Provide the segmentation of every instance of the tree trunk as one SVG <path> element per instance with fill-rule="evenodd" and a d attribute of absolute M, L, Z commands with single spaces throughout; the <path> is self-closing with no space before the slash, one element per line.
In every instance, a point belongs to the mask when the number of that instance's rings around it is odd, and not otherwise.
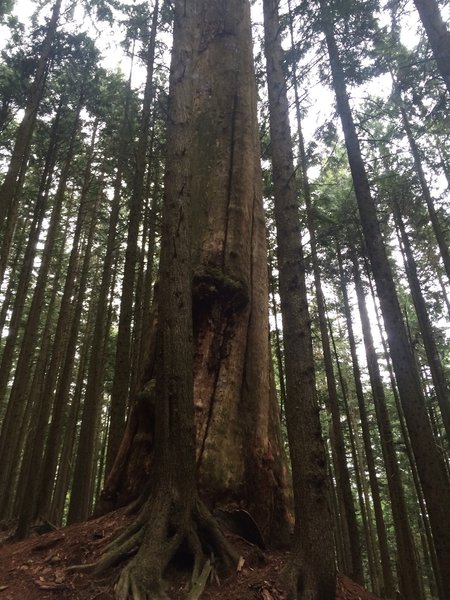
<path fill-rule="evenodd" d="M 406 132 L 417 176 L 419 180 L 422 191 L 423 197 L 426 203 L 433 231 L 436 238 L 446 274 L 450 283 L 450 255 L 448 237 L 440 222 L 427 182 L 420 155 L 419 148 L 414 137 L 413 133 L 406 110 L 404 106 L 399 85 L 394 82 L 395 98 L 400 111 L 405 131 Z"/>
<path fill-rule="evenodd" d="M 150 37 L 147 50 L 146 63 L 147 71 L 138 143 L 136 150 L 136 164 L 130 204 L 124 271 L 122 286 L 113 387 L 111 397 L 111 415 L 106 462 L 106 471 L 109 472 L 115 459 L 125 427 L 126 413 L 131 373 L 131 344 L 132 340 L 131 331 L 133 319 L 133 300 L 135 292 L 135 285 L 139 230 L 142 216 L 144 182 L 146 163 L 151 110 L 154 94 L 153 76 L 158 16 L 158 0 L 154 7 Z"/>
<path fill-rule="evenodd" d="M 394 283 L 377 217 L 375 204 L 371 196 L 369 183 L 362 158 L 360 146 L 348 99 L 344 74 L 326 5 L 321 2 L 323 24 L 330 61 L 338 109 L 341 119 L 352 177 L 364 236 L 386 327 L 393 364 L 400 396 L 420 477 L 430 519 L 445 592 L 450 596 L 450 513 L 445 507 L 450 505 L 450 487 L 442 458 L 436 448 L 425 405 L 420 383 L 403 321 Z"/>
<path fill-rule="evenodd" d="M 419 588 L 419 579 L 412 536 L 407 517 L 407 510 L 399 466 L 397 460 L 392 429 L 389 414 L 387 409 L 384 388 L 372 335 L 368 313 L 365 301 L 364 292 L 356 257 L 353 253 L 352 257 L 354 278 L 362 329 L 373 400 L 376 413 L 387 477 L 397 545 L 398 576 L 401 593 L 407 598 L 413 598 Z"/>
<path fill-rule="evenodd" d="M 286 390 L 286 418 L 291 456 L 295 507 L 295 522 L 293 556 L 285 572 L 290 597 L 327 598 L 335 598 L 335 574 L 334 557 L 325 448 L 322 438 L 315 388 L 315 374 L 305 277 L 305 269 L 301 239 L 289 119 L 289 111 L 285 81 L 282 66 L 282 53 L 277 1 L 264 0 L 264 12 L 265 49 L 269 97 L 270 130 L 274 188 L 274 208 L 277 231 L 279 282 L 285 356 Z M 362 576 L 355 563 L 353 574 Z"/>
<path fill-rule="evenodd" d="M 98 572 L 114 563 L 132 548 L 139 544 L 138 553 L 123 570 L 116 587 L 116 599 L 147 598 L 169 599 L 163 590 L 162 576 L 166 567 L 183 542 L 194 558 L 193 582 L 195 583 L 201 571 L 213 569 L 206 557 L 205 539 L 218 557 L 236 566 L 238 556 L 228 545 L 215 522 L 198 497 L 196 475 L 196 444 L 194 390 L 194 344 L 192 292 L 191 241 L 190 231 L 193 172 L 190 152 L 193 133 L 192 110 L 194 76 L 195 42 L 198 33 L 196 3 L 179 0 L 174 3 L 174 43 L 170 79 L 169 125 L 167 140 L 167 157 L 160 268 L 160 295 L 156 384 L 158 402 L 155 410 L 154 445 L 154 461 L 150 496 L 136 522 L 116 543 L 112 550 L 93 567 Z"/>
<path fill-rule="evenodd" d="M 39 516 L 47 518 L 50 506 L 53 486 L 48 490 L 48 498 L 41 498 L 42 483 L 43 477 L 43 457 L 46 446 L 52 446 L 53 454 L 58 458 L 61 446 L 63 426 L 61 422 L 57 431 L 52 420 L 53 429 L 47 437 L 48 425 L 52 406 L 53 394 L 48 394 L 41 400 L 37 413 L 35 434 L 28 440 L 32 450 L 32 456 L 29 463 L 28 474 L 25 469 L 21 474 L 27 477 L 28 483 L 25 489 L 25 499 L 20 510 L 16 534 L 17 539 L 22 539 L 29 534 L 29 528 L 33 520 Z M 70 385 L 72 374 L 81 315 L 88 277 L 93 239 L 96 222 L 96 202 L 94 202 L 91 210 L 89 231 L 86 238 L 83 260 L 75 304 L 75 309 L 71 319 L 70 328 L 64 360 L 53 403 L 59 410 L 61 416 L 66 416 Z M 39 499 L 46 507 L 46 513 L 39 512 Z M 52 473 L 52 483 L 56 474 Z M 55 409 L 52 416 L 55 417 Z"/>
<path fill-rule="evenodd" d="M 19 195 L 22 187 L 24 174 L 30 151 L 31 140 L 35 125 L 38 108 L 43 92 L 51 49 L 55 38 L 61 8 L 62 0 L 56 0 L 48 26 L 37 65 L 34 79 L 30 89 L 23 118 L 17 132 L 13 151 L 8 169 L 0 189 L 0 214 L 7 216 L 0 230 L 2 237 L 0 255 L 0 282 L 2 281 L 17 220 Z"/>
<path fill-rule="evenodd" d="M 450 393 L 436 343 L 434 337 L 433 331 L 425 300 L 422 293 L 417 271 L 417 267 L 412 250 L 410 240 L 405 227 L 398 202 L 393 198 L 394 217 L 400 236 L 403 248 L 407 278 L 416 313 L 425 350 L 432 377 L 435 394 L 439 405 L 448 443 L 450 443 Z"/>
<path fill-rule="evenodd" d="M 348 294 L 340 250 L 338 249 L 338 258 L 340 271 L 341 287 L 343 298 L 343 304 L 347 327 L 352 363 L 356 393 L 358 404 L 361 426 L 370 484 L 379 544 L 384 585 L 383 594 L 388 598 L 394 598 L 394 580 L 390 560 L 386 529 L 383 514 L 380 491 L 376 472 L 375 461 L 365 399 L 363 389 L 354 333 Z"/>
<path fill-rule="evenodd" d="M 429 40 L 438 69 L 450 95 L 450 34 L 441 16 L 437 0 L 413 0 Z"/>
<path fill-rule="evenodd" d="M 10 476 L 14 463 L 14 457 L 19 439 L 18 435 L 22 421 L 25 404 L 25 392 L 27 385 L 27 381 L 23 374 L 29 372 L 32 358 L 36 345 L 36 338 L 38 334 L 39 322 L 42 312 L 46 285 L 51 263 L 53 250 L 59 230 L 61 226 L 60 219 L 67 182 L 74 151 L 76 135 L 78 131 L 80 113 L 82 105 L 82 96 L 81 94 L 76 112 L 70 138 L 70 144 L 60 177 L 55 195 L 51 218 L 43 253 L 43 260 L 41 264 L 25 329 L 14 380 L 0 438 L 0 452 L 3 458 L 0 470 L 0 507 L 7 493 L 6 483 Z M 4 366 L 13 359 L 7 354 L 5 345 L 0 372 L 0 397 L 5 393 L 7 384 L 7 376 L 10 366 Z"/>
<path fill-rule="evenodd" d="M 202 3 L 200 31 L 194 57 L 193 132 L 189 147 L 193 203 L 192 210 L 191 249 L 193 272 L 194 370 L 194 397 L 197 437 L 197 469 L 200 492 L 210 505 L 243 506 L 251 513 L 262 531 L 276 541 L 285 538 L 287 533 L 285 460 L 280 439 L 278 410 L 271 385 L 268 325 L 268 295 L 265 230 L 260 185 L 261 179 L 249 7 L 246 0 L 233 0 L 225 4 L 216 0 Z M 152 342 L 143 379 L 146 388 L 134 399 L 122 444 L 102 495 L 103 510 L 128 502 L 142 491 L 151 471 L 154 428 L 153 413 L 155 368 L 154 353 L 157 343 Z M 157 306 L 153 323 L 158 324 Z"/>

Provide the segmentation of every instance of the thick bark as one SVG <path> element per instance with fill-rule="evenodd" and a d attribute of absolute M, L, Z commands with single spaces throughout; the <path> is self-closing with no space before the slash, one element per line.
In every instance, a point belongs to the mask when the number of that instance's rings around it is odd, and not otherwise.
<path fill-rule="evenodd" d="M 265 48 L 269 96 L 271 151 L 274 186 L 274 209 L 277 232 L 279 288 L 283 326 L 283 341 L 285 353 L 286 393 L 286 418 L 292 465 L 295 508 L 295 523 L 293 556 L 285 574 L 290 599 L 304 597 L 322 599 L 335 597 L 335 573 L 331 518 L 328 504 L 329 498 L 325 448 L 322 437 L 315 388 L 315 375 L 305 277 L 305 269 L 301 239 L 289 119 L 289 111 L 285 80 L 282 68 L 282 53 L 277 1 L 264 0 Z M 362 575 L 355 566 L 355 574 Z"/>
<path fill-rule="evenodd" d="M 180 0 L 174 3 L 174 43 L 171 68 L 169 112 L 171 119 L 168 130 L 167 155 L 160 270 L 160 295 L 156 387 L 159 399 L 155 414 L 155 451 L 151 494 L 141 514 L 131 528 L 93 568 L 97 573 L 122 558 L 126 550 L 139 545 L 137 554 L 122 571 L 116 587 L 116 599 L 121 600 L 162 600 L 168 598 L 163 589 L 162 577 L 168 563 L 183 543 L 194 558 L 193 583 L 196 584 L 200 571 L 211 569 L 207 556 L 206 540 L 217 556 L 233 564 L 239 558 L 228 545 L 211 516 L 198 499 L 196 476 L 196 445 L 194 391 L 194 337 L 193 332 L 191 246 L 190 242 L 191 158 L 189 151 L 192 139 L 192 113 L 193 55 L 196 9 L 195 2 L 184 3 Z"/>
<path fill-rule="evenodd" d="M 344 74 L 326 5 L 321 1 L 322 19 L 330 61 L 338 109 L 342 123 L 347 151 L 362 227 L 388 337 L 393 364 L 402 405 L 426 502 L 440 567 L 444 590 L 450 597 L 450 512 L 444 508 L 450 504 L 450 488 L 443 460 L 436 447 L 425 404 L 423 394 L 403 321 L 394 283 L 367 175 L 363 161 L 359 142 L 348 99 Z"/>
<path fill-rule="evenodd" d="M 194 368 L 194 398 L 197 434 L 197 469 L 200 491 L 210 505 L 244 505 L 252 514 L 263 532 L 276 540 L 286 536 L 286 475 L 283 451 L 279 438 L 278 412 L 270 379 L 270 359 L 268 339 L 268 293 L 264 220 L 260 187 L 261 179 L 249 8 L 247 0 L 234 0 L 225 4 L 216 0 L 202 3 L 196 28 L 200 31 L 194 58 L 194 81 L 192 109 L 193 134 L 189 147 L 192 177 L 192 224 L 190 238 L 193 270 Z M 153 337 L 143 381 L 147 388 L 134 399 L 121 447 L 102 496 L 104 508 L 125 503 L 140 493 L 151 471 L 154 424 L 152 414 L 154 410 L 155 342 Z M 155 305 L 153 327 L 157 328 L 159 307 Z"/>

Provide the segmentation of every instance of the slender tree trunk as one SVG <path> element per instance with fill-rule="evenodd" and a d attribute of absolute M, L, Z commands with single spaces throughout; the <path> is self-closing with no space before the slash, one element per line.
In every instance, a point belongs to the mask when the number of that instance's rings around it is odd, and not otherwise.
<path fill-rule="evenodd" d="M 368 472 L 374 509 L 383 575 L 384 586 L 383 595 L 389 598 L 394 598 L 394 582 L 389 553 L 387 534 L 383 514 L 380 491 L 376 472 L 375 461 L 372 445 L 372 441 L 361 377 L 356 345 L 353 329 L 353 325 L 349 300 L 340 250 L 339 248 L 337 253 L 339 264 L 342 296 L 351 355 L 356 395 L 357 399 Z"/>
<path fill-rule="evenodd" d="M 31 140 L 34 130 L 38 108 L 44 88 L 50 54 L 55 37 L 61 8 L 62 0 L 56 0 L 48 26 L 37 65 L 34 79 L 30 89 L 23 119 L 17 131 L 15 143 L 7 173 L 0 188 L 0 214 L 8 216 L 0 230 L 2 235 L 0 255 L 0 282 L 2 282 L 17 219 L 19 198 L 23 184 L 24 174 L 31 147 Z"/>
<path fill-rule="evenodd" d="M 387 344 L 381 322 L 381 320 L 375 300 L 375 291 L 366 265 L 366 273 L 368 275 L 372 298 L 375 308 L 375 313 L 379 334 L 382 342 L 384 358 L 386 362 L 390 379 L 390 385 L 394 399 L 401 431 L 402 439 L 405 445 L 406 453 L 410 465 L 412 478 L 414 483 L 423 524 L 426 535 L 434 573 L 436 582 L 440 590 L 439 595 L 440 600 L 446 600 L 440 587 L 439 568 L 425 501 L 422 490 L 411 444 L 398 392 Z M 406 504 L 404 504 L 403 511 L 406 511 Z M 411 545 L 413 545 L 413 541 L 411 537 Z"/>
<path fill-rule="evenodd" d="M 395 96 L 397 104 L 400 110 L 404 128 L 407 136 L 417 176 L 419 180 L 422 191 L 423 197 L 426 203 L 433 231 L 436 238 L 447 277 L 450 283 L 450 255 L 448 239 L 448 231 L 447 235 L 440 222 L 426 178 L 422 163 L 418 146 L 413 134 L 407 113 L 401 95 L 400 85 L 394 82 Z"/>
<path fill-rule="evenodd" d="M 358 581 L 362 582 L 363 574 L 359 534 L 347 465 L 345 445 L 341 425 L 340 410 L 328 332 L 324 297 L 322 287 L 319 261 L 317 251 L 317 245 L 310 187 L 307 170 L 307 161 L 302 128 L 296 68 L 294 63 L 293 78 L 293 84 L 294 90 L 301 179 L 305 204 L 308 231 L 310 235 L 310 243 L 318 316 L 328 393 L 328 400 L 332 418 L 335 471 L 337 480 L 337 492 L 341 499 L 340 503 L 344 510 L 345 527 L 347 531 L 348 547 L 349 553 L 343 553 L 350 557 L 351 563 L 347 567 L 348 574 Z M 292 12 L 289 4 L 289 17 L 291 44 L 294 44 Z"/>
<path fill-rule="evenodd" d="M 420 383 L 403 321 L 394 283 L 377 217 L 375 204 L 371 196 L 370 187 L 362 158 L 360 146 L 348 99 L 344 74 L 326 5 L 321 1 L 322 19 L 330 61 L 338 109 L 341 118 L 349 162 L 365 240 L 386 327 L 396 379 L 425 498 L 436 547 L 445 592 L 450 596 L 450 512 L 443 507 L 450 505 L 450 487 L 442 458 L 436 448 L 425 405 Z"/>
<path fill-rule="evenodd" d="M 422 293 L 417 271 L 417 267 L 412 250 L 410 240 L 397 202 L 394 198 L 394 215 L 403 247 L 405 266 L 408 282 L 416 312 L 429 367 L 431 372 L 435 393 L 437 398 L 448 441 L 450 442 L 450 392 L 434 337 L 433 331 L 428 312 L 425 300 Z"/>
<path fill-rule="evenodd" d="M 14 300 L 10 308 L 5 297 L 5 314 L 0 320 L 0 332 L 3 328 L 8 307 L 12 310 L 9 322 L 9 332 L 7 342 L 4 349 L 5 353 L 2 357 L 2 382 L 8 377 L 12 365 L 14 350 L 20 335 L 20 324 L 24 319 L 24 310 L 30 287 L 33 265 L 37 250 L 37 243 L 41 232 L 41 228 L 48 202 L 49 190 L 54 173 L 58 127 L 61 115 L 62 102 L 60 102 L 50 133 L 50 139 L 42 173 L 31 223 L 26 235 L 27 240 L 23 257 L 18 252 L 16 266 L 18 270 L 19 255 L 21 258 L 20 275 L 13 294 Z"/>
<path fill-rule="evenodd" d="M 22 374 L 30 372 L 30 363 L 35 350 L 40 318 L 42 313 L 46 284 L 52 258 L 52 254 L 61 225 L 60 218 L 75 145 L 75 140 L 78 129 L 79 117 L 82 105 L 82 97 L 80 97 L 70 139 L 70 144 L 58 184 L 48 232 L 43 253 L 43 260 L 41 264 L 31 305 L 27 320 L 14 380 L 0 438 L 0 453 L 2 457 L 2 464 L 0 470 L 0 507 L 7 494 L 6 481 L 10 478 L 12 466 L 16 463 L 14 458 L 19 440 L 18 433 L 22 422 L 25 405 L 25 391 L 28 383 Z M 10 365 L 4 363 L 13 359 L 6 352 L 5 346 L 0 373 L 0 397 L 5 393 Z"/>
<path fill-rule="evenodd" d="M 274 319 L 275 329 L 275 351 L 280 389 L 280 419 L 283 420 L 284 416 L 286 397 L 286 391 L 282 343 L 280 329 L 278 324 L 279 314 L 276 298 L 275 289 L 275 283 L 273 269 L 272 260 L 269 256 L 269 282 L 270 294 L 272 309 L 272 314 Z"/>
<path fill-rule="evenodd" d="M 106 472 L 110 471 L 118 450 L 124 432 L 131 373 L 131 330 L 133 319 L 133 301 L 135 290 L 135 284 L 139 229 L 142 215 L 144 182 L 151 111 L 154 94 L 153 77 L 159 4 L 157 0 L 154 5 L 152 23 L 146 58 L 147 71 L 138 143 L 136 150 L 136 167 L 130 204 L 126 250 L 120 309 L 112 395 L 111 400 L 111 415 L 106 463 Z"/>
<path fill-rule="evenodd" d="M 48 425 L 51 409 L 52 394 L 48 394 L 47 398 L 43 398 L 39 407 L 35 434 L 29 440 L 30 447 L 32 452 L 28 473 L 24 473 L 27 478 L 28 483 L 25 489 L 24 501 L 20 510 L 16 534 L 17 539 L 22 539 L 28 535 L 31 523 L 38 515 L 47 518 L 51 500 L 51 489 L 46 500 L 46 513 L 38 513 L 38 502 L 41 498 L 42 481 L 43 473 L 43 457 L 45 448 L 45 444 L 53 446 L 53 451 L 57 458 L 61 445 L 61 434 L 47 437 Z M 96 222 L 95 203 L 91 213 L 91 222 L 85 245 L 83 261 L 73 316 L 66 350 L 64 363 L 54 399 L 54 406 L 66 407 L 73 367 L 80 320 L 90 264 L 93 238 Z"/>
<path fill-rule="evenodd" d="M 278 1 L 264 0 L 265 49 L 269 98 L 271 147 L 274 187 L 274 204 L 277 235 L 279 278 L 279 288 L 283 326 L 283 341 L 285 354 L 286 390 L 286 418 L 292 466 L 295 508 L 295 522 L 293 556 L 285 574 L 291 598 L 303 597 L 322 599 L 335 598 L 335 574 L 334 557 L 325 448 L 322 438 L 315 388 L 315 375 L 305 277 L 305 269 L 300 232 L 300 226 L 289 120 L 289 112 L 285 81 L 282 68 L 282 54 L 278 13 Z M 362 578 L 362 572 L 356 568 L 353 573 Z"/>
<path fill-rule="evenodd" d="M 372 335 L 368 313 L 365 302 L 364 292 L 356 256 L 352 255 L 353 272 L 364 341 L 367 363 L 376 413 L 383 453 L 391 502 L 397 546 L 398 562 L 398 575 L 401 593 L 407 598 L 413 598 L 420 588 L 418 572 L 415 556 L 413 539 L 407 517 L 407 511 L 400 471 L 397 460 L 392 429 L 386 403 L 384 388 Z"/>
<path fill-rule="evenodd" d="M 438 0 L 413 0 L 429 40 L 438 69 L 450 95 L 450 33 L 445 24 L 440 13 Z"/>

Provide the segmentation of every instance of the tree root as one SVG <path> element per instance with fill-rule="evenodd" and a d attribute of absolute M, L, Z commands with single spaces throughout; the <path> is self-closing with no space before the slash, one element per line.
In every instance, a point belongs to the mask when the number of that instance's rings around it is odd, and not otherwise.
<path fill-rule="evenodd" d="M 177 500 L 167 495 L 159 494 L 158 496 L 150 497 L 137 518 L 118 538 L 107 546 L 103 554 L 97 562 L 69 567 L 67 571 L 85 571 L 98 575 L 135 554 L 121 572 L 115 590 L 116 600 L 168 600 L 163 579 L 164 572 L 183 544 L 183 553 L 186 548 L 194 561 L 189 599 L 194 600 L 199 598 L 205 587 L 209 577 L 215 573 L 214 561 L 217 560 L 228 568 L 237 566 L 240 556 L 225 537 L 216 520 L 200 500 L 185 504 L 181 499 Z"/>

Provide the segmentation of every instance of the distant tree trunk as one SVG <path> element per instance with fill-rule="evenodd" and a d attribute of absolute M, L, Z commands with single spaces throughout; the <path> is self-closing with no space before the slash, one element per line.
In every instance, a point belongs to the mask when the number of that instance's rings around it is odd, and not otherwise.
<path fill-rule="evenodd" d="M 52 273 L 52 282 L 51 289 L 46 298 L 46 314 L 40 338 L 39 350 L 35 359 L 34 371 L 31 371 L 24 395 L 27 399 L 24 415 L 20 429 L 19 442 L 16 452 L 17 457 L 22 456 L 22 462 L 17 461 L 15 471 L 18 479 L 16 493 L 12 492 L 13 487 L 12 483 L 8 483 L 9 499 L 4 511 L 5 518 L 11 517 L 17 518 L 24 499 L 29 476 L 28 469 L 29 461 L 33 451 L 33 445 L 28 441 L 34 435 L 39 407 L 39 402 L 42 392 L 42 387 L 49 364 L 49 358 L 51 354 L 52 338 L 54 331 L 54 322 L 58 304 L 58 294 L 60 287 L 64 262 L 65 246 L 69 224 L 67 219 L 61 241 L 58 239 L 58 248 L 54 251 L 56 255 L 55 268 Z"/>
<path fill-rule="evenodd" d="M 39 105 L 44 88 L 50 54 L 55 37 L 61 8 L 62 0 L 56 0 L 52 12 L 40 53 L 33 82 L 30 89 L 23 119 L 17 131 L 15 143 L 7 173 L 0 188 L 0 214 L 6 217 L 3 225 L 0 229 L 2 236 L 0 255 L 0 282 L 2 282 L 17 219 L 19 198 L 23 181 L 23 175 L 30 152 L 31 140 L 34 130 Z"/>
<path fill-rule="evenodd" d="M 403 321 L 392 274 L 389 264 L 377 216 L 375 204 L 371 196 L 371 192 L 351 111 L 347 93 L 344 73 L 335 39 L 333 35 L 333 28 L 325 3 L 321 0 L 322 20 L 330 61 L 338 109 L 341 118 L 349 162 L 364 236 L 386 327 L 398 388 L 423 489 L 426 500 L 445 592 L 450 595 L 450 512 L 443 507 L 450 505 L 450 487 L 442 458 L 437 450 L 425 406 L 423 394 Z"/>
<path fill-rule="evenodd" d="M 377 478 L 371 435 L 362 383 L 355 339 L 353 329 L 353 325 L 347 288 L 340 250 L 338 248 L 338 257 L 344 310 L 346 321 L 353 369 L 355 388 L 358 405 L 366 459 L 377 530 L 384 584 L 383 594 L 390 598 L 394 598 L 394 580 L 390 560 L 386 529 L 383 514 L 380 491 Z"/>
<path fill-rule="evenodd" d="M 407 598 L 413 597 L 420 588 L 418 570 L 414 550 L 414 545 L 409 523 L 407 517 L 407 511 L 400 471 L 395 450 L 393 435 L 389 414 L 387 408 L 384 388 L 372 335 L 369 317 L 365 301 L 364 291 L 356 255 L 352 253 L 353 271 L 365 349 L 374 405 L 376 413 L 388 483 L 397 547 L 398 576 L 401 593 Z"/>
<path fill-rule="evenodd" d="M 89 355 L 98 356 L 99 360 L 104 360 L 106 341 L 106 335 L 103 341 L 102 354 L 96 354 L 96 344 L 93 336 L 94 324 L 97 315 L 95 309 L 98 305 L 98 298 L 94 294 L 90 300 L 88 312 L 88 321 L 86 325 L 85 340 L 81 353 L 72 401 L 68 411 L 63 442 L 59 459 L 59 464 L 52 497 L 51 507 L 49 513 L 44 513 L 50 522 L 58 526 L 62 523 L 67 492 L 69 488 L 76 456 L 74 449 L 75 445 L 77 424 L 81 408 L 84 384 L 88 369 L 88 361 Z M 106 322 L 105 331 L 109 331 L 111 315 L 111 300 L 108 306 L 105 305 Z M 113 281 L 111 287 L 115 286 Z"/>
<path fill-rule="evenodd" d="M 41 397 L 41 402 L 48 405 L 48 418 L 52 417 L 48 433 L 48 441 L 45 451 L 43 469 L 40 473 L 40 480 L 34 492 L 36 507 L 44 508 L 45 504 L 42 499 L 43 487 L 47 501 L 51 494 L 61 438 L 61 431 L 67 405 L 67 396 L 57 394 L 68 382 L 64 382 L 64 363 L 69 369 L 70 363 L 68 352 L 70 342 L 76 343 L 76 331 L 71 332 L 72 324 L 76 330 L 75 318 L 78 304 L 73 299 L 77 284 L 78 292 L 82 292 L 83 279 L 88 275 L 82 272 L 82 249 L 83 235 L 93 235 L 93 231 L 89 234 L 90 225 L 92 221 L 92 199 L 91 195 L 92 175 L 91 170 L 94 154 L 98 122 L 93 127 L 83 175 L 83 181 L 79 199 L 79 205 L 72 240 L 72 246 L 66 271 L 64 285 L 54 338 L 49 368 L 46 374 Z M 49 453 L 53 458 L 53 468 L 49 470 L 48 457 Z M 75 340 L 70 339 L 71 333 L 75 336 Z"/>
<path fill-rule="evenodd" d="M 261 194 L 261 178 L 249 7 L 247 1 L 234 0 L 224 3 L 217 0 L 201 1 L 202 20 L 195 25 L 200 31 L 194 58 L 193 114 L 189 119 L 194 129 L 189 145 L 190 171 L 192 175 L 192 212 L 191 249 L 193 269 L 194 367 L 194 398 L 197 433 L 197 462 L 199 489 L 210 505 L 244 506 L 253 516 L 263 533 L 280 542 L 287 534 L 285 461 L 279 431 L 279 415 L 271 381 L 268 326 L 268 295 L 265 228 Z M 153 341 L 143 376 L 144 390 L 134 398 L 124 437 L 114 465 L 106 483 L 101 502 L 103 510 L 126 503 L 140 494 L 151 473 L 154 432 L 154 380 L 157 373 L 153 356 L 158 345 Z M 154 308 L 154 327 L 158 324 L 159 303 Z M 191 11 L 191 2 L 186 2 L 186 11 Z"/>
<path fill-rule="evenodd" d="M 78 130 L 82 101 L 81 95 L 76 112 L 67 153 L 59 180 L 56 192 L 41 264 L 28 316 L 15 374 L 14 380 L 0 438 L 0 453 L 2 457 L 2 463 L 0 469 L 0 507 L 7 493 L 7 483 L 15 462 L 14 456 L 19 440 L 19 432 L 25 408 L 27 381 L 23 373 L 28 373 L 36 345 L 40 319 L 42 312 L 47 279 L 52 259 L 52 254 L 61 225 L 60 220 L 67 182 L 71 166 L 75 145 L 75 140 Z M 7 354 L 7 346 L 5 345 L 0 372 L 0 397 L 5 393 L 13 355 Z"/>
<path fill-rule="evenodd" d="M 394 83 L 395 94 L 395 98 L 401 114 L 404 128 L 406 132 L 412 155 L 417 176 L 419 180 L 422 191 L 423 197 L 426 203 L 433 231 L 436 238 L 446 274 L 450 283 L 450 255 L 448 239 L 448 231 L 447 235 L 440 222 L 429 187 L 427 182 L 420 155 L 419 148 L 415 139 L 402 98 L 399 84 Z"/>
<path fill-rule="evenodd" d="M 286 380 L 286 419 L 291 456 L 295 507 L 295 522 L 293 556 L 285 574 L 291 598 L 333 598 L 335 594 L 335 574 L 334 557 L 325 448 L 322 438 L 315 387 L 315 375 L 303 256 L 289 119 L 289 111 L 285 80 L 282 68 L 282 53 L 277 1 L 264 0 L 264 14 L 265 48 L 269 98 L 270 142 L 274 187 L 274 208 L 277 231 L 277 246 Z M 354 563 L 352 573 L 362 579 L 362 573 Z M 358 538 L 354 542 L 359 547 Z"/>
<path fill-rule="evenodd" d="M 38 408 L 34 435 L 29 437 L 30 458 L 28 468 L 22 470 L 22 475 L 27 478 L 27 484 L 25 488 L 24 501 L 21 507 L 16 532 L 16 538 L 22 539 L 28 535 L 30 526 L 34 520 L 39 516 L 46 518 L 49 511 L 53 486 L 49 489 L 48 498 L 43 499 L 46 505 L 46 510 L 45 514 L 39 514 L 38 505 L 41 495 L 43 475 L 43 458 L 46 445 L 52 446 L 53 453 L 58 458 L 61 446 L 63 426 L 61 422 L 57 431 L 52 420 L 53 429 L 47 437 L 48 425 L 52 407 L 52 399 L 54 404 L 53 417 L 55 417 L 55 407 L 61 415 L 60 422 L 67 413 L 67 402 L 72 374 L 81 315 L 88 277 L 94 233 L 97 222 L 96 217 L 96 203 L 94 202 L 91 210 L 89 230 L 87 234 L 84 250 L 83 262 L 79 280 L 74 313 L 71 320 L 70 329 L 63 364 L 54 399 L 52 394 L 48 394 L 42 398 Z M 51 480 L 54 481 L 54 472 Z"/>
<path fill-rule="evenodd" d="M 413 0 L 429 40 L 438 69 L 450 95 L 450 33 L 445 24 L 440 13 L 438 0 Z"/>
<path fill-rule="evenodd" d="M 278 323 L 279 315 L 279 310 L 277 305 L 275 289 L 275 279 L 273 271 L 272 260 L 269 255 L 269 279 L 270 299 L 272 307 L 272 313 L 275 325 L 275 353 L 277 364 L 278 374 L 280 389 L 280 418 L 283 419 L 285 410 L 286 392 L 284 365 L 282 346 L 282 337 Z"/>
<path fill-rule="evenodd" d="M 9 331 L 7 348 L 14 346 L 19 336 L 20 326 L 26 301 L 30 288 L 30 282 L 33 264 L 37 250 L 37 244 L 41 230 L 42 223 L 46 212 L 50 186 L 53 178 L 56 159 L 56 151 L 58 132 L 62 109 L 63 99 L 61 99 L 50 130 L 49 141 L 40 182 L 30 226 L 26 233 L 25 252 L 21 254 L 19 278 L 13 296 L 13 303 L 10 307 L 5 297 L 4 315 L 0 318 L 0 331 L 3 330 L 6 313 L 9 307 L 12 312 L 9 321 Z M 18 263 L 15 268 L 19 270 Z M 6 372 L 9 366 L 5 366 Z"/>
<path fill-rule="evenodd" d="M 445 596 L 441 589 L 439 573 L 439 568 L 425 501 L 411 444 L 398 392 L 394 374 L 383 327 L 382 327 L 380 314 L 375 299 L 375 291 L 368 268 L 367 258 L 365 260 L 365 269 L 369 280 L 369 284 L 373 303 L 374 303 L 377 326 L 383 348 L 383 355 L 386 362 L 390 380 L 390 385 L 394 399 L 401 431 L 401 438 L 405 445 L 405 449 L 411 470 L 411 475 L 413 480 L 427 541 L 436 583 L 439 589 L 439 600 L 446 600 Z M 406 511 L 406 504 L 404 504 L 404 511 Z M 413 546 L 413 541 L 411 537 L 411 546 Z"/>
<path fill-rule="evenodd" d="M 393 204 L 395 221 L 399 232 L 403 248 L 406 272 L 410 290 L 416 313 L 425 350 L 432 377 L 435 392 L 447 436 L 448 443 L 450 441 L 450 392 L 441 361 L 438 349 L 434 337 L 433 331 L 425 300 L 423 296 L 418 276 L 416 262 L 412 250 L 411 245 L 397 200 L 394 197 Z"/>
<path fill-rule="evenodd" d="M 110 417 L 110 424 L 106 462 L 106 472 L 110 471 L 118 450 L 124 432 L 131 374 L 131 344 L 132 340 L 131 331 L 133 319 L 133 302 L 135 290 L 136 267 L 137 263 L 139 230 L 142 216 L 144 183 L 150 122 L 151 110 L 154 94 L 154 87 L 153 78 L 159 5 L 158 0 L 154 4 L 152 23 L 148 44 L 146 59 L 147 74 L 142 109 L 139 137 L 136 152 L 136 162 L 133 185 L 130 202 L 124 271 L 122 286 L 113 386 L 111 398 Z"/>

